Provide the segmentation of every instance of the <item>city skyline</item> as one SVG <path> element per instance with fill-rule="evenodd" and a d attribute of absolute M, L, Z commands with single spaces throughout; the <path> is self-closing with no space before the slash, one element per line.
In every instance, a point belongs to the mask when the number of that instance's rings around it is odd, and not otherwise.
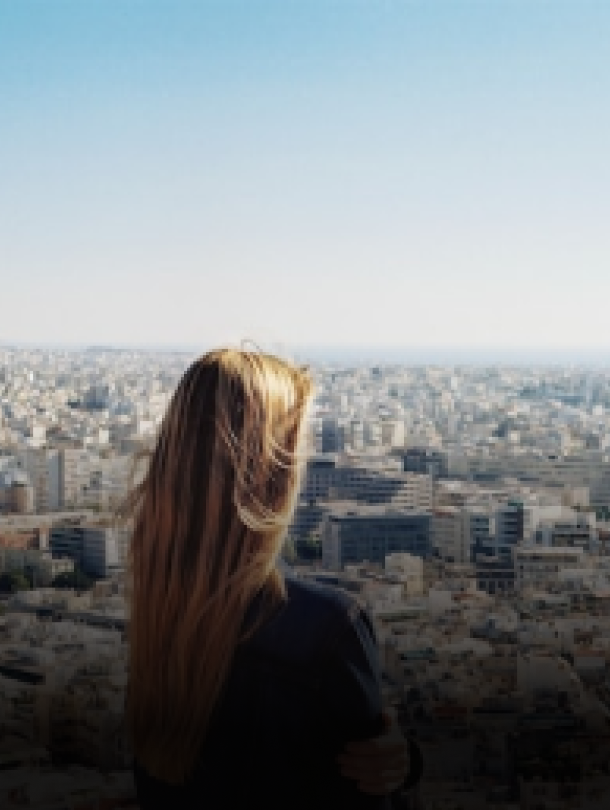
<path fill-rule="evenodd" d="M 334 345 L 294 345 L 271 343 L 253 343 L 252 347 L 302 361 L 329 363 L 344 363 L 362 365 L 421 365 L 425 366 L 486 365 L 535 367 L 540 365 L 561 366 L 610 367 L 610 349 L 602 346 L 590 347 L 556 347 L 533 346 L 528 347 L 490 346 L 483 348 L 479 346 L 381 346 L 357 344 L 340 346 Z M 153 354 L 175 354 L 189 356 L 198 355 L 221 346 L 241 346 L 242 341 L 229 341 L 196 345 L 164 343 L 90 343 L 6 340 L 0 336 L 0 350 L 5 349 L 78 353 L 82 352 L 113 353 L 127 352 Z"/>
<path fill-rule="evenodd" d="M 311 364 L 316 393 L 303 425 L 303 469 L 280 555 L 303 584 L 343 589 L 369 617 L 379 649 L 378 664 L 386 698 L 396 709 L 402 733 L 421 743 L 423 761 L 434 766 L 423 773 L 416 799 L 452 810 L 487 806 L 490 795 L 506 795 L 505 810 L 557 807 L 556 795 L 581 797 L 580 810 L 599 810 L 610 785 L 607 750 L 610 721 L 610 368 L 488 366 L 363 363 L 360 351 L 357 362 Z M 93 802 L 137 808 L 132 755 L 124 711 L 130 671 L 131 527 L 117 521 L 117 509 L 134 483 L 135 461 L 163 442 L 181 400 L 174 397 L 191 359 L 180 353 L 116 351 L 98 343 L 83 351 L 45 351 L 0 346 L 0 746 L 2 807 L 49 809 L 49 797 L 81 806 L 87 790 Z M 199 471 L 179 466 L 180 493 L 201 485 Z M 557 760 L 552 742 L 570 745 Z"/>

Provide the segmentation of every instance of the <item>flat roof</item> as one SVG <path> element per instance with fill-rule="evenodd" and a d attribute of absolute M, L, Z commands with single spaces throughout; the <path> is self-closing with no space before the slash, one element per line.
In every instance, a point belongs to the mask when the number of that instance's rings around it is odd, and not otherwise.
<path fill-rule="evenodd" d="M 516 547 L 513 552 L 520 555 L 531 556 L 537 555 L 546 556 L 572 554 L 580 556 L 584 554 L 585 550 L 583 548 L 576 546 L 558 546 L 550 547 L 543 546 L 534 548 Z"/>
<path fill-rule="evenodd" d="M 366 504 L 355 501 L 336 501 L 329 505 L 328 513 L 331 518 L 354 517 L 368 517 L 383 516 L 406 517 L 430 517 L 432 512 L 425 510 L 413 510 L 390 503 L 384 504 Z"/>

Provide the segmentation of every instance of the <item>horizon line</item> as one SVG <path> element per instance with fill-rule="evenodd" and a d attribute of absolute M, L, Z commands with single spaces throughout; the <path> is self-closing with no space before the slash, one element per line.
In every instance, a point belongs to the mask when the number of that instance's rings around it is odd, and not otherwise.
<path fill-rule="evenodd" d="M 422 346 L 334 344 L 289 344 L 269 341 L 267 350 L 283 352 L 309 356 L 313 359 L 329 362 L 355 360 L 375 362 L 423 361 L 442 360 L 454 362 L 527 362 L 599 362 L 603 360 L 610 366 L 610 347 L 576 346 L 542 346 L 514 347 L 503 345 L 481 347 L 474 345 L 428 345 Z M 219 344 L 159 343 L 148 342 L 64 341 L 32 341 L 0 339 L 0 348 L 7 349 L 60 350 L 82 352 L 149 352 L 187 354 L 197 353 L 208 350 Z"/>

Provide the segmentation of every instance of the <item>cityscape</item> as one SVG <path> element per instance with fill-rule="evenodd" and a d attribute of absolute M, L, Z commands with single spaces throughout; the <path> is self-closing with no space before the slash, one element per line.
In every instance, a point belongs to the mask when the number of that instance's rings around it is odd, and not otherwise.
<path fill-rule="evenodd" d="M 240 535 L 253 510 L 224 484 L 223 508 L 199 511 L 199 456 L 177 417 L 177 453 L 170 438 L 151 482 L 150 532 L 161 538 L 154 547 L 143 540 L 141 599 L 130 602 L 130 552 L 140 553 L 124 499 L 142 474 L 177 386 L 194 359 L 219 346 L 263 350 L 309 368 L 316 393 L 306 421 L 301 486 L 277 563 L 297 578 L 289 587 L 352 607 L 339 618 L 360 634 L 355 645 L 294 598 L 282 633 L 272 624 L 263 664 L 279 665 L 275 688 L 246 665 L 228 672 L 247 687 L 204 754 L 198 797 L 225 790 L 223 765 L 252 799 L 268 788 L 266 761 L 274 758 L 277 791 L 311 773 L 311 785 L 296 784 L 294 797 L 348 795 L 396 810 L 600 810 L 610 807 L 610 342 L 608 338 L 610 169 L 610 3 L 597 0 L 302 0 L 18 0 L 0 0 L 0 696 L 0 810 L 151 810 L 169 793 L 191 808 L 186 786 L 137 787 L 125 708 L 143 699 L 133 737 L 139 765 L 158 776 L 188 769 L 188 757 L 215 702 L 247 600 L 269 573 L 266 536 Z M 353 714 L 340 706 L 354 684 L 379 719 L 379 668 L 385 707 L 403 732 L 398 743 L 390 721 L 381 742 L 347 745 L 332 771 L 330 738 Z M 396 789 L 390 800 L 361 795 L 372 785 L 404 778 L 397 750 L 414 752 L 413 787 Z M 328 680 L 331 697 L 300 702 L 309 664 L 317 682 Z M 281 500 L 283 474 L 262 480 L 248 455 L 243 472 Z M 343 641 L 367 659 L 367 674 L 339 649 Z M 215 603 L 226 576 L 237 588 Z M 228 618 L 226 625 L 204 620 L 208 609 Z M 322 652 L 309 655 L 307 624 Z M 192 542 L 204 522 L 210 546 Z M 283 722 L 258 723 L 264 711 Z"/>
<path fill-rule="evenodd" d="M 424 779 L 405 799 L 405 806 L 438 809 L 492 805 L 503 808 L 602 808 L 610 777 L 610 372 L 602 366 L 364 365 L 317 361 L 311 368 L 316 384 L 315 404 L 306 428 L 308 456 L 296 511 L 282 555 L 298 576 L 332 584 L 355 594 L 372 616 L 380 648 L 386 702 L 396 708 L 403 730 L 417 738 L 424 756 Z M 114 513 L 131 480 L 134 452 L 151 445 L 177 383 L 193 357 L 183 353 L 123 350 L 100 346 L 81 350 L 0 347 L 0 795 L 2 807 L 136 807 L 123 714 L 126 679 L 126 634 L 129 618 L 125 593 L 129 530 L 118 525 Z"/>

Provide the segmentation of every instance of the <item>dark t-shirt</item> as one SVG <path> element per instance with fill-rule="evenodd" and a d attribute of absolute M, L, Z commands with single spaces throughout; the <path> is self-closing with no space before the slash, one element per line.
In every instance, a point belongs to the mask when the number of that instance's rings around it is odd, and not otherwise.
<path fill-rule="evenodd" d="M 364 794 L 340 774 L 336 758 L 347 741 L 374 737 L 382 731 L 380 672 L 378 650 L 371 622 L 356 600 L 340 590 L 297 579 L 289 573 L 285 577 L 287 600 L 238 650 L 192 779 L 179 788 L 155 780 L 136 763 L 134 770 L 141 810 L 163 807 L 190 808 L 264 807 L 269 808 L 389 808 L 389 799 Z M 248 614 L 248 621 L 256 617 L 256 600 Z"/>

